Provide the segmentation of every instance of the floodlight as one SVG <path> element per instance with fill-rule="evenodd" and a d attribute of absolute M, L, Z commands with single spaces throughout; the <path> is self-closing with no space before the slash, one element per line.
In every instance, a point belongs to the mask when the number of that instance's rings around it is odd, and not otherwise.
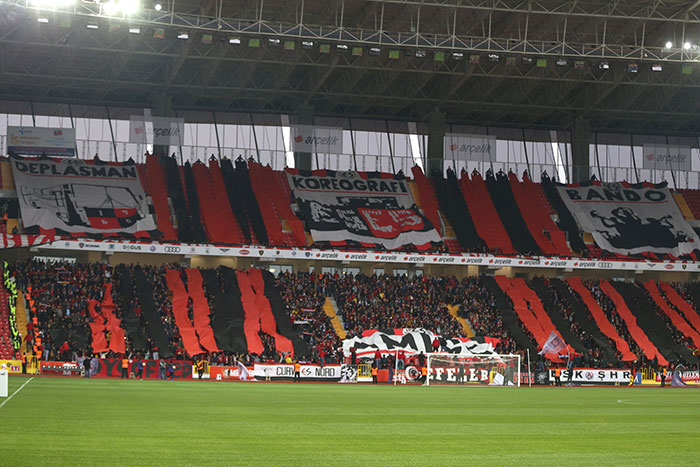
<path fill-rule="evenodd" d="M 89 29 L 97 30 L 99 28 L 98 24 L 93 23 L 89 23 L 85 26 Z"/>
<path fill-rule="evenodd" d="M 161 11 L 162 7 L 162 6 L 160 2 L 156 2 L 154 6 L 154 9 L 157 11 Z"/>
<path fill-rule="evenodd" d="M 119 9 L 119 5 L 113 0 L 103 4 L 103 13 L 110 16 L 115 15 L 118 11 Z"/>
<path fill-rule="evenodd" d="M 186 32 L 182 32 L 178 34 L 177 38 L 180 39 L 185 40 L 189 39 L 189 34 Z"/>
<path fill-rule="evenodd" d="M 49 23 L 49 19 L 46 17 L 40 17 L 36 20 L 40 23 L 47 24 Z"/>
<path fill-rule="evenodd" d="M 136 27 L 133 27 L 129 28 L 129 33 L 134 34 L 140 34 L 141 31 L 140 28 Z"/>
<path fill-rule="evenodd" d="M 119 5 L 122 11 L 126 15 L 130 15 L 134 14 L 139 11 L 140 5 L 140 0 L 120 0 Z"/>
<path fill-rule="evenodd" d="M 38 7 L 49 7 L 56 8 L 60 7 L 69 6 L 75 4 L 76 0 L 31 0 L 32 4 Z"/>
<path fill-rule="evenodd" d="M 686 50 L 687 50 L 691 49 L 691 45 L 692 46 L 690 42 L 686 42 L 683 44 L 683 48 Z"/>
<path fill-rule="evenodd" d="M 651 70 L 653 72 L 661 72 L 663 69 L 662 65 L 658 64 L 654 64 L 656 65 L 652 65 Z"/>
<path fill-rule="evenodd" d="M 665 48 L 669 49 L 673 47 L 673 43 L 671 41 L 667 41 L 665 45 Z"/>
<path fill-rule="evenodd" d="M 230 45 L 231 44 L 237 44 L 235 45 L 241 44 L 241 39 L 238 37 L 230 37 L 228 41 Z"/>

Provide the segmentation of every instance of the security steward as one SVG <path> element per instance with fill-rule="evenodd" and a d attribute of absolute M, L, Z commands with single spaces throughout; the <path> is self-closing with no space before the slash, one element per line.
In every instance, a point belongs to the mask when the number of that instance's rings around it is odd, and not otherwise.
<path fill-rule="evenodd" d="M 421 378 L 423 383 L 425 384 L 427 381 L 427 374 L 428 376 L 427 368 L 426 366 L 422 366 L 421 369 Z"/>
<path fill-rule="evenodd" d="M 28 373 L 27 372 L 27 358 L 26 354 L 23 353 L 21 358 L 22 372 L 24 374 Z"/>
<path fill-rule="evenodd" d="M 294 383 L 299 382 L 300 382 L 300 372 L 301 366 L 299 362 L 297 360 L 294 364 L 294 380 L 293 378 Z"/>
<path fill-rule="evenodd" d="M 129 361 L 126 357 L 122 359 L 121 364 L 121 379 L 128 379 L 128 371 Z"/>
<path fill-rule="evenodd" d="M 555 386 L 560 387 L 561 387 L 561 368 L 557 367 L 555 370 Z"/>
<path fill-rule="evenodd" d="M 662 388 L 665 387 L 665 382 L 667 374 L 667 369 L 668 368 L 664 367 L 661 372 L 661 386 Z"/>
<path fill-rule="evenodd" d="M 372 380 L 373 384 L 377 384 L 378 369 L 375 364 L 371 368 L 371 372 Z"/>

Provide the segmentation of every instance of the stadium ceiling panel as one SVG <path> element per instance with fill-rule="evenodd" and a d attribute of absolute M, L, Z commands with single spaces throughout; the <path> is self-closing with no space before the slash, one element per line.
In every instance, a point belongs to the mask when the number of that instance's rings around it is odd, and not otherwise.
<path fill-rule="evenodd" d="M 690 135 L 700 131 L 700 64 L 700 2 L 673 1 L 377 0 L 360 1 L 284 0 L 228 1 L 214 0 L 140 1 L 140 8 L 129 13 L 104 9 L 107 2 L 75 1 L 0 0 L 0 99 L 137 107 L 167 102 L 174 109 L 187 110 L 294 114 L 301 104 L 311 105 L 318 116 L 425 121 L 433 111 L 445 112 L 446 122 L 566 130 L 577 117 L 589 118 L 592 130 Z"/>

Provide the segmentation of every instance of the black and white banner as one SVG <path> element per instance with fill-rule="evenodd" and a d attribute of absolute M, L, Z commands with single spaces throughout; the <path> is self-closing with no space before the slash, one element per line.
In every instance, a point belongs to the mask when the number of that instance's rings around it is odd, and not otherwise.
<path fill-rule="evenodd" d="M 602 249 L 625 255 L 649 252 L 679 256 L 688 254 L 700 247 L 700 239 L 684 218 L 666 186 L 640 187 L 625 187 L 618 183 L 588 186 L 559 186 L 558 190 L 567 207 L 575 217 L 584 231 L 591 232 L 596 242 Z"/>
<path fill-rule="evenodd" d="M 301 211 L 302 217 L 315 242 L 338 242 L 351 241 L 378 244 L 387 249 L 397 249 L 409 244 L 418 245 L 441 241 L 440 237 L 428 219 L 420 214 L 405 180 L 385 179 L 364 179 L 356 172 L 346 172 L 330 173 L 326 176 L 309 176 L 287 172 L 288 180 Z"/>
<path fill-rule="evenodd" d="M 572 372 L 570 381 L 574 383 L 605 384 L 614 383 L 629 383 L 631 374 L 631 371 L 626 369 L 604 369 L 582 368 L 575 368 L 572 370 L 562 369 L 560 379 L 563 383 L 569 381 L 569 373 Z M 554 381 L 555 374 L 555 370 L 549 369 L 549 382 Z M 538 383 L 539 384 L 548 384 L 546 383 Z"/>
<path fill-rule="evenodd" d="M 132 234 L 138 232 L 156 230 L 156 225 L 148 209 L 146 196 L 139 180 L 136 165 L 96 165 L 82 160 L 68 159 L 57 162 L 46 160 L 34 160 L 11 158 L 12 169 L 23 221 L 25 227 L 36 226 L 45 229 L 58 229 L 68 232 L 107 233 L 116 232 Z"/>
<path fill-rule="evenodd" d="M 402 351 L 408 354 L 428 353 L 432 352 L 432 342 L 437 337 L 441 343 L 441 350 L 451 354 L 460 354 L 466 356 L 497 356 L 490 343 L 480 343 L 476 341 L 459 338 L 444 339 L 430 331 L 420 328 L 415 329 L 403 329 L 399 335 L 394 329 L 394 334 L 377 331 L 368 336 L 358 337 L 343 340 L 343 352 L 346 357 L 350 356 L 354 347 L 357 356 L 374 356 L 376 351 L 385 352 L 392 352 Z"/>
<path fill-rule="evenodd" d="M 342 371 L 341 365 L 334 364 L 322 366 L 313 364 L 300 364 L 300 378 L 308 380 L 340 380 L 342 375 Z M 259 380 L 290 379 L 294 377 L 294 364 L 277 364 L 255 363 L 253 373 L 254 377 Z"/>

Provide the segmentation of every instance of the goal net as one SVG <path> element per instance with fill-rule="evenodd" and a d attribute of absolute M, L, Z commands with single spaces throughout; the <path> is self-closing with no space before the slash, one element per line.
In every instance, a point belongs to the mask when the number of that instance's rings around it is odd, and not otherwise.
<path fill-rule="evenodd" d="M 478 385 L 501 386 L 520 386 L 521 377 L 520 372 L 520 355 L 467 356 L 458 354 L 429 353 L 426 360 L 427 374 L 423 385 Z"/>

